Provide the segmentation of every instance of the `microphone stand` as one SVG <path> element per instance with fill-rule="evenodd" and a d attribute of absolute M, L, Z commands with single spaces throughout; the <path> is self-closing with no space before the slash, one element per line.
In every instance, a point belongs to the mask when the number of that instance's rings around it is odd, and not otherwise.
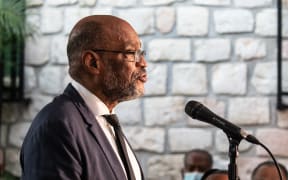
<path fill-rule="evenodd" d="M 238 173 L 237 165 L 236 163 L 236 159 L 239 153 L 238 152 L 238 147 L 241 140 L 234 138 L 231 137 L 227 135 L 228 136 L 229 144 L 229 155 L 230 161 L 228 167 L 228 174 L 229 180 L 239 180 Z"/>

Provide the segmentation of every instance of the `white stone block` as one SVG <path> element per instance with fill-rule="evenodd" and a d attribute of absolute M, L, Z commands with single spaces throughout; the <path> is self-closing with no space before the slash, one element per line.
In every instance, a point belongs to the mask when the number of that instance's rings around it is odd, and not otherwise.
<path fill-rule="evenodd" d="M 155 6 L 158 5 L 168 5 L 175 2 L 184 1 L 182 0 L 142 0 L 143 5 Z"/>
<path fill-rule="evenodd" d="M 265 62 L 263 63 L 257 63 L 252 76 L 251 83 L 255 88 L 258 93 L 265 94 L 276 94 L 277 88 L 277 71 L 276 62 Z"/>
<path fill-rule="evenodd" d="M 85 17 L 90 15 L 91 13 L 89 8 L 84 8 L 73 7 L 65 9 L 64 14 L 65 21 L 64 24 L 64 30 L 65 34 L 69 34 L 72 29 L 77 22 L 81 19 Z"/>
<path fill-rule="evenodd" d="M 6 161 L 5 166 L 5 170 L 18 177 L 21 176 L 21 172 L 20 161 L 20 149 L 14 148 L 7 148 L 5 154 L 5 159 Z"/>
<path fill-rule="evenodd" d="M 276 94 L 277 78 L 277 66 L 276 62 L 265 62 L 263 63 L 258 63 L 255 68 L 253 73 L 251 82 L 252 84 L 255 88 L 258 93 L 265 94 Z M 282 81 L 283 90 L 287 89 L 288 85 L 288 79 L 287 72 L 285 71 L 288 67 L 288 63 L 285 63 L 285 61 L 282 65 Z"/>
<path fill-rule="evenodd" d="M 229 152 L 229 142 L 226 134 L 221 130 L 217 130 L 216 132 L 215 139 L 215 146 L 217 150 L 217 152 L 220 152 L 225 153 Z"/>
<path fill-rule="evenodd" d="M 227 169 L 229 163 L 228 154 L 223 156 L 224 155 L 219 155 L 213 154 L 213 167 L 220 169 Z"/>
<path fill-rule="evenodd" d="M 98 0 L 99 6 L 110 6 L 114 7 L 112 6 L 121 7 L 128 7 L 135 6 L 137 4 L 137 0 Z"/>
<path fill-rule="evenodd" d="M 68 41 L 68 37 L 66 36 L 54 36 L 53 38 L 52 36 L 51 47 L 51 58 L 52 62 L 57 63 L 55 64 L 67 65 L 68 63 L 68 59 L 66 50 Z"/>
<path fill-rule="evenodd" d="M 208 9 L 203 7 L 190 6 L 188 7 L 178 7 L 177 10 L 177 24 L 176 28 L 177 32 L 178 35 L 193 36 L 202 36 L 207 34 L 208 32 L 208 20 L 209 14 Z"/>
<path fill-rule="evenodd" d="M 277 111 L 277 121 L 278 119 L 277 124 L 277 125 L 282 128 L 287 128 L 288 126 L 288 109 L 285 110 Z"/>
<path fill-rule="evenodd" d="M 222 10 L 216 10 L 214 14 L 214 21 L 217 34 L 218 33 L 235 33 L 248 32 L 252 32 L 254 25 L 254 20 L 252 12 L 248 10 L 240 9 L 226 9 Z"/>
<path fill-rule="evenodd" d="M 43 37 L 39 36 L 36 38 L 27 38 L 25 42 L 25 63 L 28 65 L 42 65 L 48 62 L 50 58 L 50 39 L 46 38 L 48 37 L 41 36 Z"/>
<path fill-rule="evenodd" d="M 263 7 L 272 5 L 272 0 L 234 0 L 234 3 L 236 7 L 244 7 L 248 8 Z"/>
<path fill-rule="evenodd" d="M 97 15 L 112 15 L 112 8 L 107 7 L 109 8 L 102 7 L 104 8 L 94 8 L 92 9 L 92 13 L 90 14 Z"/>
<path fill-rule="evenodd" d="M 149 63 L 147 68 L 148 80 L 145 85 L 145 95 L 164 95 L 167 91 L 166 86 L 168 77 L 167 70 L 168 69 L 166 64 L 157 64 Z"/>
<path fill-rule="evenodd" d="M 124 131 L 126 136 L 134 150 L 155 152 L 160 153 L 164 152 L 165 138 L 165 133 L 164 129 L 160 128 L 152 128 L 134 127 L 126 127 L 128 128 L 124 128 Z"/>
<path fill-rule="evenodd" d="M 224 64 L 219 64 L 214 66 L 212 70 L 212 88 L 215 93 L 220 94 L 245 95 L 244 94 L 246 93 L 247 89 L 247 68 L 246 64 L 242 63 L 238 63 L 230 64 L 226 63 Z"/>
<path fill-rule="evenodd" d="M 161 7 L 163 8 L 158 8 L 156 11 L 156 25 L 158 30 L 162 33 L 166 33 L 171 32 L 173 27 L 175 23 L 175 10 L 174 8 L 166 7 Z"/>
<path fill-rule="evenodd" d="M 236 40 L 235 50 L 236 54 L 237 55 L 241 58 L 239 59 L 248 60 L 253 59 L 262 58 L 266 56 L 266 46 L 265 41 L 261 39 L 249 38 L 241 38 Z"/>
<path fill-rule="evenodd" d="M 46 3 L 49 5 L 54 6 L 69 5 L 74 4 L 79 1 L 77 0 L 46 0 Z"/>
<path fill-rule="evenodd" d="M 261 129 L 257 130 L 256 136 L 265 146 L 269 147 L 269 150 L 274 153 L 272 154 L 277 157 L 277 156 L 288 157 L 288 148 L 286 144 L 287 144 L 288 138 L 288 133 L 286 129 L 272 128 L 264 128 L 266 129 Z M 261 147 L 257 147 L 256 152 L 257 155 L 262 156 L 269 156 L 266 151 L 262 148 Z"/>
<path fill-rule="evenodd" d="M 148 179 L 163 180 L 177 180 L 181 179 L 180 173 L 183 166 L 183 155 L 158 155 L 149 157 L 147 162 L 148 166 L 147 172 L 148 171 L 147 175 Z"/>
<path fill-rule="evenodd" d="M 265 97 L 260 98 L 256 97 L 249 97 L 245 98 L 235 98 L 229 99 L 228 118 L 228 120 L 236 124 L 247 125 L 264 125 L 268 123 L 269 123 L 270 119 L 269 104 L 269 99 Z"/>
<path fill-rule="evenodd" d="M 229 5 L 231 4 L 231 0 L 195 0 L 194 3 L 196 4 L 203 5 L 207 5 L 220 6 Z"/>
<path fill-rule="evenodd" d="M 122 10 L 118 10 L 117 13 L 118 11 L 117 15 L 122 18 L 129 22 L 139 35 L 150 34 L 151 34 L 155 32 L 154 22 L 155 24 L 154 14 L 154 10 L 150 8 L 134 8 L 127 10 L 128 9 Z"/>
<path fill-rule="evenodd" d="M 122 102 L 118 105 L 117 106 L 115 110 L 117 115 L 118 115 L 119 119 L 119 120 L 121 123 L 122 124 L 139 124 L 142 120 L 141 116 L 141 112 L 142 112 L 140 99 L 136 99 L 134 100 Z"/>
<path fill-rule="evenodd" d="M 149 59 L 151 61 L 158 61 L 162 60 L 169 61 L 189 61 L 191 57 L 190 58 L 191 50 L 191 44 L 189 39 L 155 39 L 150 41 L 148 45 Z"/>
<path fill-rule="evenodd" d="M 63 28 L 63 13 L 62 9 L 50 8 L 46 8 L 42 10 L 41 21 L 41 32 L 45 34 L 57 33 L 60 32 Z"/>
<path fill-rule="evenodd" d="M 287 38 L 288 36 L 288 23 L 285 22 L 288 22 L 288 12 L 287 7 L 288 7 L 287 5 L 285 9 L 285 5 L 282 11 L 282 36 Z M 287 4 L 288 6 L 288 3 L 286 3 Z"/>
<path fill-rule="evenodd" d="M 169 129 L 168 136 L 170 151 L 173 152 L 185 152 L 195 148 L 206 149 L 211 147 L 212 145 L 212 132 L 201 129 L 183 128 L 171 128 L 173 129 Z"/>
<path fill-rule="evenodd" d="M 257 91 L 258 92 L 262 94 L 276 94 L 277 80 L 277 70 L 278 70 L 276 62 L 264 62 L 266 63 L 257 64 L 254 71 L 252 78 L 252 83 L 255 87 Z M 284 91 L 288 91 L 288 76 L 287 72 L 288 66 L 288 62 L 283 60 L 282 65 L 282 90 Z"/>
<path fill-rule="evenodd" d="M 282 58 L 288 59 L 288 40 L 283 40 L 282 43 Z"/>
<path fill-rule="evenodd" d="M 200 64 L 175 64 L 173 67 L 172 90 L 173 94 L 177 94 L 194 95 L 206 94 L 208 90 L 207 89 L 207 83 L 208 85 L 206 74 L 206 69 L 204 65 Z"/>
<path fill-rule="evenodd" d="M 25 22 L 26 20 L 26 26 L 29 30 L 29 28 L 33 31 L 31 32 L 30 32 L 33 37 L 33 34 L 36 38 L 36 35 L 35 34 L 39 33 L 41 26 L 41 13 L 39 9 L 33 8 L 28 8 L 30 9 L 26 9 L 26 17 Z"/>
<path fill-rule="evenodd" d="M 79 0 L 80 7 L 81 6 L 94 6 L 96 4 L 97 0 Z"/>
<path fill-rule="evenodd" d="M 55 95 L 61 93 L 63 89 L 62 86 L 64 74 L 62 74 L 63 70 L 61 66 L 48 66 L 44 68 L 43 68 L 39 74 L 39 88 L 40 88 L 42 92 L 49 94 L 53 94 Z"/>
<path fill-rule="evenodd" d="M 197 40 L 194 42 L 195 56 L 196 61 L 214 62 L 224 60 L 228 60 L 230 56 L 231 51 L 231 47 L 230 40 L 226 39 L 209 39 L 207 40 Z"/>
<path fill-rule="evenodd" d="M 31 124 L 31 122 L 24 122 L 26 123 L 22 122 L 24 123 L 17 123 L 12 125 L 10 130 L 9 137 L 9 143 L 19 148 L 21 147 L 24 139 L 29 128 Z"/>
<path fill-rule="evenodd" d="M 257 13 L 256 18 L 256 31 L 255 29 L 256 34 L 258 34 L 264 36 L 276 36 L 277 32 L 277 16 L 276 9 L 265 9 Z"/>
<path fill-rule="evenodd" d="M 36 75 L 34 70 L 35 69 L 29 66 L 25 66 L 24 70 L 25 74 L 24 82 L 25 92 L 28 93 L 26 92 L 31 92 L 35 87 L 36 89 L 37 84 L 35 83 L 37 83 L 36 79 Z"/>
<path fill-rule="evenodd" d="M 182 97 L 177 97 L 173 96 L 175 97 L 157 97 L 145 98 L 144 101 L 144 115 L 145 125 L 149 126 L 168 125 L 179 123 L 184 121 L 184 98 Z"/>

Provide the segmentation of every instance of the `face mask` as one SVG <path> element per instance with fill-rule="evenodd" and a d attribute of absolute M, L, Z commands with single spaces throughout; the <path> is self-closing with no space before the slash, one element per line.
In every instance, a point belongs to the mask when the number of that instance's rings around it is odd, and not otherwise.
<path fill-rule="evenodd" d="M 184 176 L 184 180 L 201 180 L 201 178 L 203 175 L 203 173 L 196 172 L 192 172 L 190 173 L 185 173 Z"/>

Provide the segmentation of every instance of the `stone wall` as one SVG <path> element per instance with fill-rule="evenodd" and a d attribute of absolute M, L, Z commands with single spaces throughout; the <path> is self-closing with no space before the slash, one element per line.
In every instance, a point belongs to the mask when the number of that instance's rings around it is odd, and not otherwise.
<path fill-rule="evenodd" d="M 19 150 L 24 137 L 35 114 L 56 95 L 60 93 L 70 80 L 67 74 L 67 63 L 66 50 L 67 36 L 73 25 L 82 17 L 94 14 L 110 14 L 124 18 L 134 26 L 143 41 L 144 47 L 148 52 L 147 58 L 149 80 L 146 85 L 146 94 L 143 98 L 120 104 L 117 110 L 127 135 L 140 158 L 146 177 L 150 180 L 181 180 L 180 172 L 183 162 L 183 155 L 185 151 L 195 148 L 203 148 L 213 153 L 216 168 L 227 168 L 229 143 L 224 133 L 220 130 L 212 126 L 190 118 L 184 113 L 184 108 L 187 101 L 192 100 L 200 101 L 217 114 L 244 128 L 257 137 L 269 148 L 279 161 L 288 166 L 288 110 L 279 112 L 276 108 L 276 82 L 277 72 L 276 55 L 277 51 L 276 40 L 276 23 L 277 17 L 276 0 L 94 0 L 27 0 L 27 20 L 39 29 L 33 38 L 27 38 L 25 53 L 26 97 L 32 98 L 32 102 L 29 106 L 18 104 L 4 104 L 1 131 L 1 143 L 5 148 L 6 169 L 15 174 L 20 175 L 21 171 L 19 165 Z M 261 147 L 242 141 L 239 147 L 238 166 L 241 179 L 248 180 L 252 169 L 261 161 L 270 157 Z M 284 90 L 288 91 L 288 40 L 283 40 L 284 75 L 283 79 Z M 288 38 L 288 13 L 284 10 L 283 36 Z"/>

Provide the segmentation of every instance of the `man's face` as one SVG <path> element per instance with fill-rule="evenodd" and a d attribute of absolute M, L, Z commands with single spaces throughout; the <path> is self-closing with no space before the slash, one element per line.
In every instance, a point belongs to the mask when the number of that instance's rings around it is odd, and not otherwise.
<path fill-rule="evenodd" d="M 146 72 L 144 68 L 141 68 L 135 64 L 138 64 L 134 62 L 121 61 L 123 62 L 116 62 L 110 63 L 106 66 L 107 68 L 107 72 L 103 78 L 103 92 L 110 100 L 115 101 L 115 100 L 122 101 L 133 99 L 142 95 L 143 95 L 144 91 L 144 84 L 146 81 Z"/>
<path fill-rule="evenodd" d="M 139 62 L 135 62 L 134 59 L 135 58 L 134 54 L 116 53 L 107 53 L 102 55 L 104 66 L 102 77 L 102 84 L 103 94 L 108 97 L 110 101 L 119 101 L 119 102 L 136 98 L 144 94 L 144 84 L 147 80 L 145 67 L 147 66 L 145 59 L 142 55 Z M 112 46 L 108 49 L 126 52 L 130 52 L 135 51 L 141 49 L 141 44 L 138 37 L 134 31 L 130 33 L 126 33 L 121 36 L 121 42 L 111 42 Z"/>
<path fill-rule="evenodd" d="M 187 157 L 185 171 L 188 172 L 196 172 L 194 171 L 200 172 L 204 172 L 210 169 L 211 167 L 211 165 L 207 156 L 203 153 L 195 152 L 193 152 Z"/>

